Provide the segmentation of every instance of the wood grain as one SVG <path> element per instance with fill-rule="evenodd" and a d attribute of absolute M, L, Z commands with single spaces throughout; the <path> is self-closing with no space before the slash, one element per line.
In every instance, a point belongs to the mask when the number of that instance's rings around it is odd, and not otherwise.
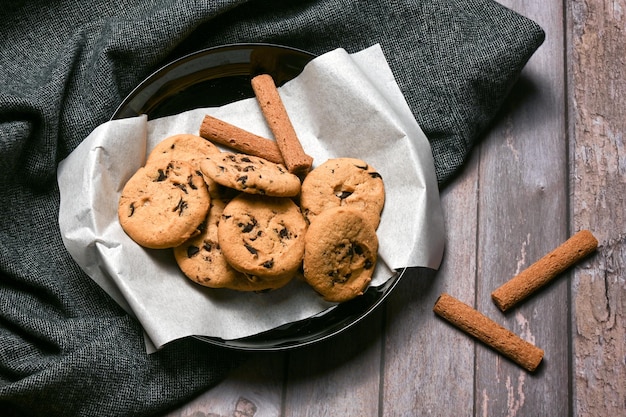
<path fill-rule="evenodd" d="M 574 315 L 573 330 L 575 379 L 574 384 L 575 415 L 586 416 L 624 415 L 626 407 L 626 324 L 624 315 L 626 310 L 626 208 L 626 150 L 624 144 L 626 96 L 626 81 L 624 77 L 624 65 L 626 61 L 625 25 L 626 1 L 593 1 L 571 3 L 569 7 L 571 40 L 569 45 L 571 82 L 569 90 L 570 102 L 572 170 L 572 206 L 574 227 L 591 229 L 601 243 L 598 255 L 576 268 L 572 290 L 574 297 Z"/>
<path fill-rule="evenodd" d="M 546 41 L 530 60 L 495 126 L 481 148 L 478 247 L 478 272 L 476 309 L 545 351 L 544 360 L 537 372 L 531 375 L 482 346 L 477 346 L 475 377 L 476 415 L 503 416 L 566 416 L 570 409 L 568 395 L 569 310 L 567 279 L 559 280 L 505 315 L 495 306 L 490 297 L 492 291 L 563 242 L 568 236 L 567 153 L 566 120 L 562 105 L 565 99 L 563 60 L 564 40 L 562 26 L 563 12 L 561 4 L 556 2 L 504 2 L 516 11 L 537 21 L 546 30 Z"/>
<path fill-rule="evenodd" d="M 385 415 L 426 416 L 445 416 L 452 409 L 455 416 L 473 416 L 474 342 L 435 316 L 431 309 L 440 293 L 447 292 L 473 305 L 475 296 L 476 264 L 477 186 L 478 153 L 473 153 L 461 176 L 455 180 L 455 185 L 442 192 L 442 203 L 445 216 L 446 240 L 446 251 L 440 270 L 433 276 L 415 274 L 402 281 L 402 286 L 391 296 L 387 305 L 387 326 L 384 355 L 382 407 Z"/>
<path fill-rule="evenodd" d="M 364 320 L 328 341 L 289 353 L 289 366 L 285 395 L 284 416 L 324 417 L 329 416 L 378 416 L 381 360 L 381 334 L 382 310 L 378 310 Z"/>

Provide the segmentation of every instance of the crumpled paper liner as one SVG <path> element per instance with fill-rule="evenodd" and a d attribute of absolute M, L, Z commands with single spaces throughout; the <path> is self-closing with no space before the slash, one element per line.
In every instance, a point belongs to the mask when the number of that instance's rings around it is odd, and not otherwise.
<path fill-rule="evenodd" d="M 272 137 L 255 99 L 251 98 L 216 108 L 197 109 L 176 115 L 148 121 L 146 116 L 111 121 L 99 126 L 59 165 L 58 178 L 61 198 L 59 224 L 65 245 L 80 267 L 128 312 L 137 318 L 145 330 L 147 352 L 153 352 L 172 340 L 193 335 L 217 337 L 227 340 L 253 335 L 285 324 L 319 314 L 335 304 L 325 301 L 300 279 L 295 279 L 285 287 L 268 293 L 259 294 L 201 287 L 188 279 L 178 269 L 171 250 L 153 250 L 140 247 L 123 232 L 117 218 L 118 199 L 125 183 L 145 161 L 147 155 L 156 143 L 172 134 L 187 133 L 197 134 L 204 115 L 208 114 L 265 137 Z M 379 46 L 375 45 L 352 55 L 339 48 L 312 60 L 300 75 L 280 88 L 280 94 L 304 148 L 317 166 L 332 157 L 353 157 L 369 162 L 382 176 L 385 184 L 386 201 L 377 233 L 379 237 L 379 259 L 371 285 L 380 285 L 390 278 L 396 269 L 413 266 L 437 269 L 442 258 L 444 243 L 444 226 L 430 145 L 408 107 Z"/>

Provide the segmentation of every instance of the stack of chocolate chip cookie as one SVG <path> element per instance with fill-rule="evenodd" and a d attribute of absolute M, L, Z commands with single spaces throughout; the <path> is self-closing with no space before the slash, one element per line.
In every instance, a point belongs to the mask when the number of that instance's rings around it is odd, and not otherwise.
<path fill-rule="evenodd" d="M 370 283 L 377 260 L 378 242 L 376 233 L 385 199 L 384 187 L 381 175 L 363 160 L 351 158 L 330 159 L 312 170 L 312 160 L 291 137 L 283 141 L 268 160 L 258 151 L 274 141 L 252 135 L 218 120 L 219 129 L 209 129 L 216 119 L 206 116 L 199 133 L 212 131 L 210 139 L 235 151 L 223 151 L 204 137 L 186 134 L 166 138 L 150 152 L 145 165 L 127 181 L 119 201 L 118 214 L 121 227 L 139 245 L 154 249 L 172 248 L 179 267 L 188 278 L 206 287 L 259 292 L 280 288 L 302 273 L 304 280 L 328 301 L 342 302 L 360 295 Z M 282 119 L 267 121 L 272 126 L 290 121 Z M 280 151 L 282 163 L 269 161 Z M 258 150 L 256 155 L 241 152 L 250 148 Z M 263 141 L 263 146 L 256 147 L 251 140 Z M 244 137 L 244 143 L 237 142 L 237 137 Z M 296 157 L 297 163 L 289 162 Z"/>
<path fill-rule="evenodd" d="M 307 282 L 327 300 L 339 302 L 345 301 L 363 293 L 371 280 L 377 257 L 378 241 L 376 233 L 385 199 L 384 187 L 381 175 L 363 160 L 350 158 L 338 158 L 328 160 L 310 172 L 303 181 L 300 199 L 300 205 L 309 224 L 305 240 L 305 253 L 303 261 L 304 276 Z"/>

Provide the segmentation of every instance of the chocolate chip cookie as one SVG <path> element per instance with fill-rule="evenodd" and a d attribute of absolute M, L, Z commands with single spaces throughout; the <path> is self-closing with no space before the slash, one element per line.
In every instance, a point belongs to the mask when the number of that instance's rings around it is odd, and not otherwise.
<path fill-rule="evenodd" d="M 300 204 L 305 218 L 310 222 L 325 210 L 330 208 L 343 206 L 357 208 L 370 224 L 376 229 L 380 221 L 380 217 L 385 201 L 385 194 L 382 176 L 371 166 L 360 159 L 348 158 L 337 158 L 328 160 L 310 172 L 302 182 Z"/>
<path fill-rule="evenodd" d="M 188 162 L 177 161 L 163 162 L 141 167 L 124 186 L 118 205 L 118 217 L 123 230 L 137 243 L 148 248 L 158 249 L 178 246 L 198 232 L 198 228 L 206 217 L 210 202 L 210 197 L 202 175 Z"/>
<path fill-rule="evenodd" d="M 186 161 L 198 161 L 211 154 L 216 154 L 221 152 L 219 148 L 207 140 L 199 136 L 188 134 L 178 134 L 165 138 L 152 149 L 147 158 L 146 165 L 159 161 L 169 161 L 173 160 Z"/>
<path fill-rule="evenodd" d="M 378 241 L 376 232 L 371 223 L 364 218 L 356 208 L 350 207 L 335 207 L 323 211 L 310 223 L 305 239 L 305 250 L 303 262 L 304 277 L 308 284 L 323 296 L 325 300 L 333 302 L 344 302 L 362 294 L 370 282 L 372 277 L 377 259 Z"/>
<path fill-rule="evenodd" d="M 218 228 L 218 238 L 223 253 L 229 263 L 236 269 L 249 275 L 261 278 L 267 281 L 278 280 L 294 276 L 301 265 L 304 249 L 304 241 L 307 225 L 298 206 L 290 198 L 261 196 L 242 193 L 227 204 L 223 212 Z"/>
<path fill-rule="evenodd" d="M 205 175 L 220 184 L 250 194 L 255 194 L 279 197 L 292 197 L 298 195 L 301 186 L 300 179 L 295 175 L 290 173 L 281 165 L 251 155 L 222 152 L 223 153 L 207 156 L 200 164 L 200 168 Z"/>

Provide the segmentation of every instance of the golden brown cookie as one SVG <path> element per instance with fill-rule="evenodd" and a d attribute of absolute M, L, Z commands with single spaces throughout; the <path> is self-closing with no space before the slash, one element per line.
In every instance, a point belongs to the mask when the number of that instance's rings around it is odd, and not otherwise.
<path fill-rule="evenodd" d="M 157 161 L 169 161 L 174 160 L 195 162 L 205 158 L 207 155 L 216 154 L 221 152 L 219 148 L 207 140 L 199 136 L 188 134 L 177 134 L 164 139 L 155 146 L 149 154 L 146 163 L 148 165 Z M 200 168 L 198 163 L 197 168 Z"/>
<path fill-rule="evenodd" d="M 152 164 L 139 169 L 124 186 L 118 205 L 118 217 L 123 230 L 137 243 L 148 248 L 158 249 L 178 246 L 198 232 L 198 228 L 207 216 L 210 199 L 203 177 L 193 166 L 186 162 L 172 161 Z"/>
<path fill-rule="evenodd" d="M 297 176 L 288 172 L 283 166 L 251 155 L 222 152 L 222 153 L 208 156 L 201 162 L 200 166 L 203 173 L 214 181 L 227 187 L 233 188 L 246 193 L 282 197 L 292 197 L 299 194 L 301 183 Z"/>
<path fill-rule="evenodd" d="M 305 178 L 302 184 L 300 202 L 301 207 L 306 219 L 310 222 L 323 211 L 333 207 L 348 206 L 359 210 L 376 230 L 378 226 L 385 199 L 384 183 L 381 176 L 375 169 L 360 159 L 348 158 L 337 158 L 328 160 L 310 172 Z"/>
<path fill-rule="evenodd" d="M 209 141 L 199 136 L 188 134 L 176 134 L 168 137 L 164 139 L 155 146 L 149 154 L 145 165 L 158 164 L 166 163 L 173 160 L 189 162 L 200 172 L 200 162 L 207 156 L 221 152 L 219 148 Z M 218 184 L 208 177 L 204 176 L 205 182 L 210 194 L 218 188 Z"/>
<path fill-rule="evenodd" d="M 310 224 L 305 237 L 305 252 L 303 262 L 304 277 L 307 282 L 328 301 L 335 302 L 343 302 L 362 294 L 371 280 L 377 259 L 378 241 L 376 233 L 370 222 L 363 217 L 357 209 L 350 207 L 335 207 L 326 210 L 319 214 Z"/>
<path fill-rule="evenodd" d="M 278 280 L 294 276 L 301 265 L 304 248 L 304 239 L 307 226 L 298 206 L 290 198 L 270 197 L 242 193 L 227 204 L 223 212 L 218 228 L 218 238 L 223 253 L 229 263 L 236 269 L 249 275 L 259 277 L 265 280 Z"/>

